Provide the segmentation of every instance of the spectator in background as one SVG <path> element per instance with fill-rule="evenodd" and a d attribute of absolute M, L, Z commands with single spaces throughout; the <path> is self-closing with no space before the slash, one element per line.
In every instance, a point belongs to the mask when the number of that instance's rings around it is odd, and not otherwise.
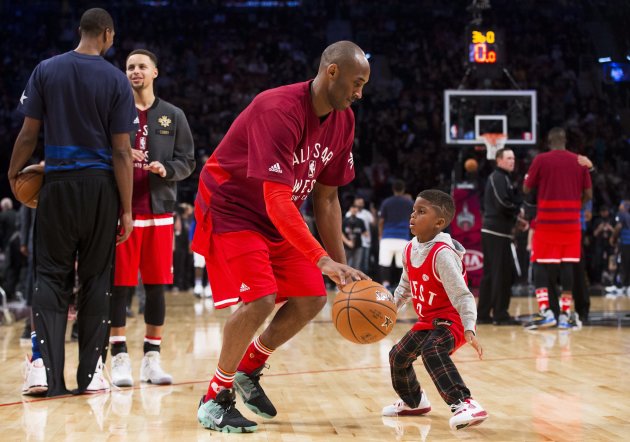
<path fill-rule="evenodd" d="M 592 226 L 592 243 L 590 246 L 591 251 L 590 256 L 589 276 L 592 284 L 600 284 L 602 281 L 602 275 L 608 264 L 608 258 L 613 254 L 614 248 L 610 241 L 614 231 L 614 220 L 611 216 L 609 207 L 603 204 L 599 209 L 599 215 L 593 219 Z"/>
<path fill-rule="evenodd" d="M 354 198 L 353 204 L 357 209 L 356 217 L 364 221 L 366 233 L 361 236 L 361 260 L 355 265 L 364 273 L 368 274 L 370 263 L 370 251 L 372 239 L 372 228 L 374 224 L 374 217 L 370 211 L 365 208 L 365 199 L 361 197 Z M 346 214 L 348 218 L 351 214 L 350 209 Z"/>
<path fill-rule="evenodd" d="M 608 293 L 612 293 L 615 296 L 630 296 L 630 200 L 624 200 L 620 205 L 613 234 L 610 240 L 612 246 L 617 246 L 620 257 L 618 261 L 617 277 L 615 278 L 613 286 L 615 290 L 606 289 Z"/>
<path fill-rule="evenodd" d="M 18 229 L 19 219 L 16 212 L 13 208 L 13 201 L 9 198 L 3 198 L 0 202 L 0 208 L 2 209 L 0 213 L 0 253 L 4 253 L 4 262 L 0 270 L 0 280 L 9 299 L 14 297 L 19 286 L 20 274 L 23 261 L 23 256 L 20 252 L 19 247 Z"/>
<path fill-rule="evenodd" d="M 405 185 L 403 181 L 399 180 L 394 180 L 392 187 L 393 195 L 385 199 L 381 205 L 379 212 L 379 262 L 381 283 L 387 288 L 390 289 L 390 281 L 398 281 L 402 272 L 403 266 L 403 250 L 410 237 L 409 222 L 410 215 L 413 210 L 413 200 L 405 196 Z"/>
<path fill-rule="evenodd" d="M 0 202 L 0 251 L 7 251 L 10 238 L 17 229 L 17 214 L 13 207 L 13 201 L 9 198 L 3 198 Z"/>
<path fill-rule="evenodd" d="M 483 276 L 480 286 L 478 309 L 478 323 L 492 323 L 496 325 L 517 325 L 521 323 L 512 317 L 508 313 L 511 296 L 511 289 L 516 273 L 513 250 L 513 232 L 518 216 L 524 215 L 521 207 L 522 199 L 517 189 L 513 184 L 513 179 L 511 175 L 515 167 L 515 157 L 512 149 L 498 149 L 495 157 L 496 161 L 496 168 L 487 179 L 484 195 L 484 210 L 482 227 L 483 267 Z"/>
<path fill-rule="evenodd" d="M 354 204 L 350 207 L 349 216 L 344 217 L 342 224 L 342 238 L 346 255 L 347 264 L 352 267 L 359 268 L 362 261 L 363 252 L 362 239 L 367 236 L 367 230 L 364 221 L 357 216 L 358 212 L 358 207 Z"/>

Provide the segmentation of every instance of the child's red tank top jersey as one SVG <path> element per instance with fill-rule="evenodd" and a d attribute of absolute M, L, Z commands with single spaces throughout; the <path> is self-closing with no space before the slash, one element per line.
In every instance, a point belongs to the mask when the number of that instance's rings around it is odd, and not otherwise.
<path fill-rule="evenodd" d="M 459 314 L 452 304 L 436 271 L 435 264 L 437 255 L 443 248 L 454 250 L 444 242 L 435 242 L 428 255 L 420 267 L 414 267 L 411 262 L 412 242 L 409 242 L 405 249 L 405 257 L 412 295 L 414 309 L 419 318 L 411 330 L 426 330 L 435 329 L 437 325 L 448 326 L 455 339 L 455 350 L 465 343 L 464 328 Z M 468 282 L 466 270 L 462 261 L 464 280 Z"/>

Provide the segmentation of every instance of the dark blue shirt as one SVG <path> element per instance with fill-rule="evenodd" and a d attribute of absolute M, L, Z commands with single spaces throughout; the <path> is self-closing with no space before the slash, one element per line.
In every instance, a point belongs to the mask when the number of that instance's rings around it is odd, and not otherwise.
<path fill-rule="evenodd" d="M 382 238 L 392 238 L 409 240 L 410 236 L 410 232 L 409 223 L 411 214 L 413 210 L 413 201 L 406 197 L 394 195 L 385 199 L 380 207 L 379 216 L 384 220 Z"/>
<path fill-rule="evenodd" d="M 132 91 L 128 80 L 122 72 L 100 56 L 87 55 L 71 51 L 42 61 L 34 70 L 20 99 L 19 109 L 24 115 L 44 122 L 45 166 L 46 173 L 51 172 L 87 169 L 99 169 L 112 170 L 112 157 L 111 134 L 126 133 L 133 131 L 137 117 Z"/>

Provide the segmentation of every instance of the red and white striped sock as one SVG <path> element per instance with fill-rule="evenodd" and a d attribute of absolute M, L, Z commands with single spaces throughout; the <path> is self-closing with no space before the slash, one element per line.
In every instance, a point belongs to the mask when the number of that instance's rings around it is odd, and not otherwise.
<path fill-rule="evenodd" d="M 535 290 L 535 292 L 538 304 L 539 305 L 539 309 L 541 312 L 549 308 L 549 303 L 548 290 L 545 286 L 545 288 L 540 288 Z"/>
<path fill-rule="evenodd" d="M 144 352 L 145 354 L 150 351 L 155 351 L 160 352 L 161 338 L 160 336 L 155 337 L 153 336 L 145 336 L 144 341 Z"/>
<path fill-rule="evenodd" d="M 569 313 L 571 309 L 573 299 L 571 293 L 562 293 L 561 295 L 560 302 L 561 312 L 565 313 Z"/>
<path fill-rule="evenodd" d="M 236 372 L 228 372 L 223 370 L 217 366 L 214 376 L 211 380 L 205 397 L 204 402 L 215 399 L 218 393 L 223 390 L 232 388 L 234 379 Z"/>
<path fill-rule="evenodd" d="M 265 363 L 274 350 L 264 345 L 261 341 L 259 335 L 249 346 L 238 367 L 238 371 L 250 374 Z"/>

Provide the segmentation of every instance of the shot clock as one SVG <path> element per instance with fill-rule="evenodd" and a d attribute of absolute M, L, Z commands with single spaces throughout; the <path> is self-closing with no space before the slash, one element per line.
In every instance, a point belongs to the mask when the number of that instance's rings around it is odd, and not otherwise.
<path fill-rule="evenodd" d="M 492 78 L 500 75 L 501 69 L 504 65 L 505 59 L 503 48 L 503 33 L 499 30 L 493 27 L 485 27 L 469 26 L 466 31 L 466 48 L 467 52 L 466 61 L 469 66 L 475 67 L 476 76 L 484 76 Z"/>

